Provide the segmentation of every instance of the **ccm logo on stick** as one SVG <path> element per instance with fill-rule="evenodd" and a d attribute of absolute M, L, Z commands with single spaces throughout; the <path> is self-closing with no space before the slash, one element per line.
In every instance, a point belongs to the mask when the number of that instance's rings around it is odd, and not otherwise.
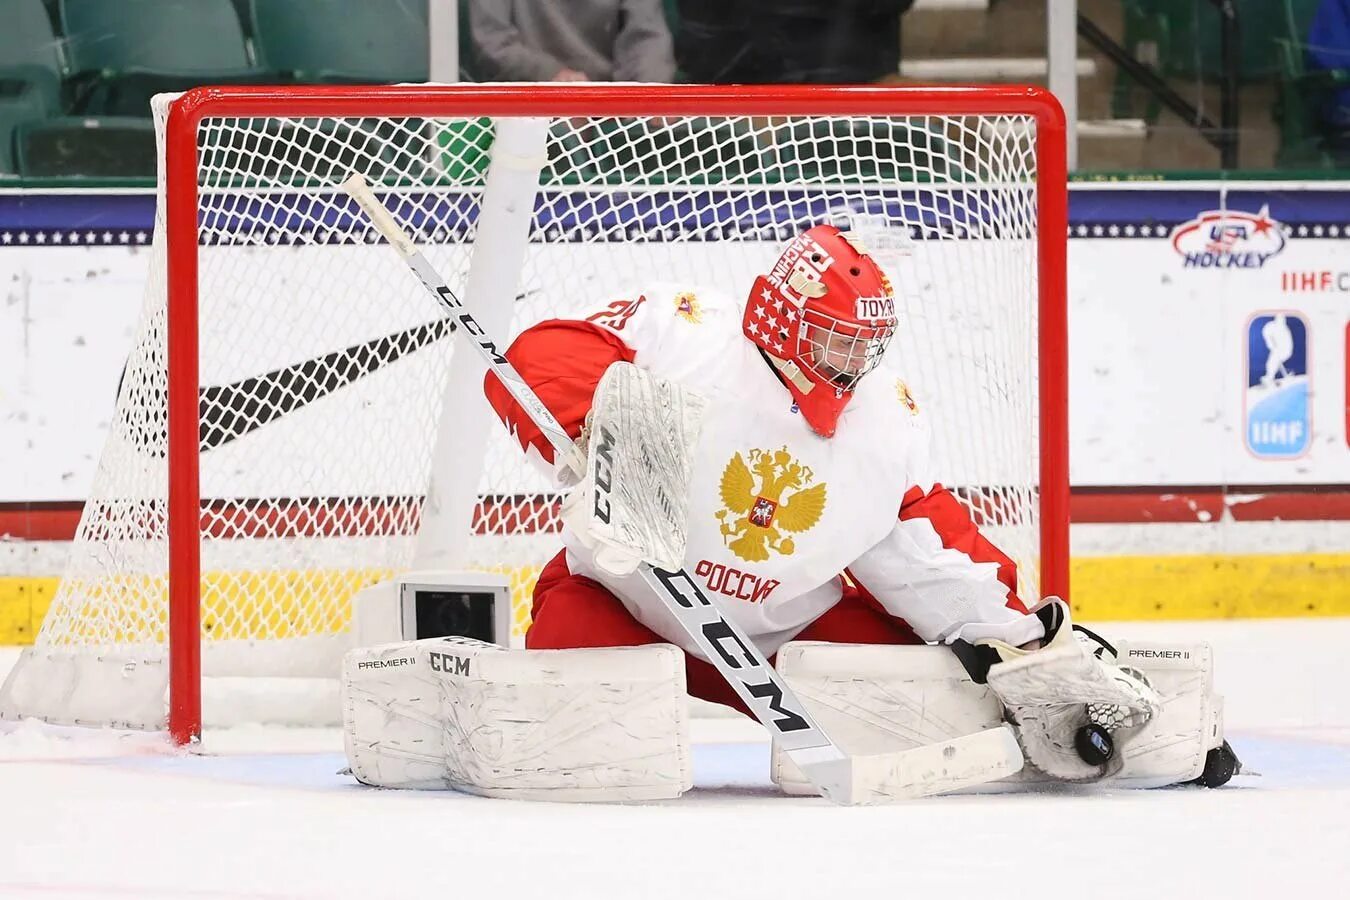
<path fill-rule="evenodd" d="M 430 283 L 424 280 L 424 284 L 441 297 L 456 315 L 459 322 L 469 334 L 473 336 L 480 347 L 486 351 L 494 362 L 500 365 L 509 365 L 508 361 L 497 349 L 494 343 L 488 338 L 474 318 L 469 314 L 463 311 L 463 303 L 445 286 Z"/>
<path fill-rule="evenodd" d="M 694 626 L 729 669 L 737 670 L 736 678 L 751 697 L 761 701 L 777 716 L 771 723 L 760 720 L 767 726 L 771 724 L 781 733 L 786 734 L 811 727 L 802 714 L 790 708 L 786 702 L 781 688 L 766 665 L 761 665 L 728 622 L 716 613 L 716 609 L 685 571 L 672 572 L 654 567 L 652 571 L 674 600 L 684 609 L 707 608 L 714 611 L 714 617 Z"/>

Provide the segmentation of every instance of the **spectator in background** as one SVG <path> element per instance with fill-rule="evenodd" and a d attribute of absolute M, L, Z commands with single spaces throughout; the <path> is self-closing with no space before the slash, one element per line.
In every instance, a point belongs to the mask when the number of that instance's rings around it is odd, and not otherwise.
<path fill-rule="evenodd" d="M 1307 52 L 1308 63 L 1311 68 L 1326 70 L 1350 70 L 1350 0 L 1323 0 L 1309 28 Z M 1332 90 L 1322 110 L 1323 125 L 1327 132 L 1329 149 L 1338 167 L 1350 167 L 1350 85 Z"/>
<path fill-rule="evenodd" d="M 753 36 L 761 30 L 754 19 L 755 3 L 751 0 L 678 0 L 679 21 L 675 38 L 675 51 L 680 72 L 686 81 L 703 84 L 756 84 L 772 82 L 771 73 Z"/>
<path fill-rule="evenodd" d="M 915 3 L 910 0 L 679 0 L 680 25 L 676 43 L 679 66 L 688 81 L 712 83 L 864 83 L 897 79 L 900 55 L 900 17 Z"/>
<path fill-rule="evenodd" d="M 673 82 L 675 67 L 671 37 L 660 0 L 468 0 L 469 20 L 479 79 L 490 81 L 614 81 Z"/>

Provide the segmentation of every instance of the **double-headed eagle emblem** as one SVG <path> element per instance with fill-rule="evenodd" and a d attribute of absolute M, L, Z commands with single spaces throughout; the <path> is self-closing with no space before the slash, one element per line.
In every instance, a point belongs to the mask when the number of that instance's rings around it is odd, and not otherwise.
<path fill-rule="evenodd" d="M 724 470 L 720 483 L 720 497 L 725 507 L 717 513 L 726 546 L 741 559 L 752 562 L 770 559 L 770 550 L 787 556 L 795 551 L 795 541 L 786 533 L 801 533 L 815 526 L 824 511 L 826 500 L 826 483 L 805 487 L 813 481 L 812 469 L 795 462 L 784 447 L 774 452 L 757 449 L 749 451 L 750 465 L 739 452 L 735 454 Z M 754 488 L 758 477 L 759 489 Z"/>

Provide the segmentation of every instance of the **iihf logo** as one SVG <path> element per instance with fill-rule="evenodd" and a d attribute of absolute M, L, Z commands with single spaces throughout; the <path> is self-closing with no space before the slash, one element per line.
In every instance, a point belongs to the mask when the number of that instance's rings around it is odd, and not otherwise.
<path fill-rule="evenodd" d="M 1273 459 L 1295 458 L 1306 452 L 1312 442 L 1309 399 L 1308 326 L 1301 316 L 1290 311 L 1254 315 L 1247 327 L 1247 359 L 1244 434 L 1248 449 L 1257 457 Z"/>
<path fill-rule="evenodd" d="M 1177 226 L 1171 237 L 1174 250 L 1183 257 L 1184 268 L 1262 268 L 1269 259 L 1282 251 L 1286 243 L 1283 225 L 1270 216 L 1268 206 L 1263 206 L 1258 214 L 1234 210 L 1213 210 L 1200 213 L 1196 218 Z"/>

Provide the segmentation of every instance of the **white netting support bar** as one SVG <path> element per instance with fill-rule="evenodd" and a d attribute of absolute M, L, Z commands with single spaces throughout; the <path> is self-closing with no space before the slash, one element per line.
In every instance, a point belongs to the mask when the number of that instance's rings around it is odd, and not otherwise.
<path fill-rule="evenodd" d="M 541 172 L 548 161 L 545 148 L 550 120 L 540 117 L 494 120 L 494 151 L 488 171 L 463 300 L 484 330 L 502 341 L 508 333 L 525 258 Z M 470 540 L 490 432 L 499 427 L 480 390 L 486 366 L 476 353 L 455 353 L 450 364 L 433 452 L 431 474 L 413 561 L 416 569 L 455 569 L 468 561 Z"/>

